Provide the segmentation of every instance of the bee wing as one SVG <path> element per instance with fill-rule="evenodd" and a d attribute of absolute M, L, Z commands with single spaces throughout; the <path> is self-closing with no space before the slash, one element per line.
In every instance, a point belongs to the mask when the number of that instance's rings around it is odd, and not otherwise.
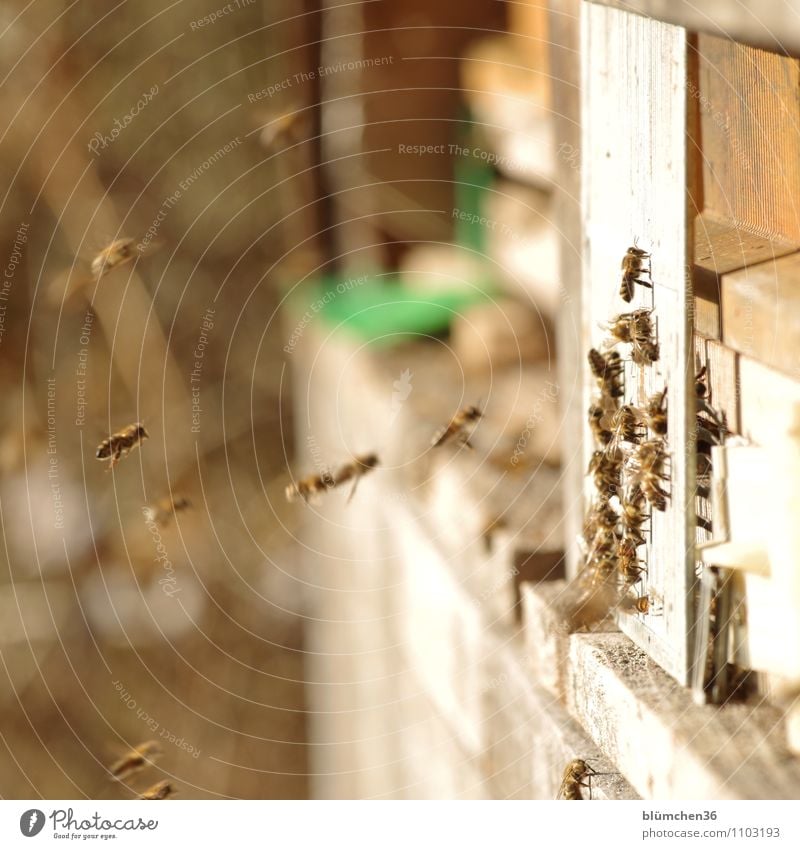
<path fill-rule="evenodd" d="M 437 431 L 432 440 L 431 447 L 438 447 L 445 443 L 450 436 L 453 428 L 453 423 L 451 423 Z"/>
<path fill-rule="evenodd" d="M 348 505 L 352 501 L 359 483 L 360 479 L 363 476 L 360 474 L 356 474 L 354 481 L 346 502 Z"/>

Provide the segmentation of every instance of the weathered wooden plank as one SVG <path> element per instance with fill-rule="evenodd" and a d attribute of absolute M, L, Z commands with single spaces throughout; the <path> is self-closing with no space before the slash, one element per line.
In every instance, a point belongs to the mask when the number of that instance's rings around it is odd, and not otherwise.
<path fill-rule="evenodd" d="M 600 775 L 592 780 L 591 799 L 636 798 L 636 794 L 619 773 L 617 767 L 604 756 L 602 750 L 549 694 L 538 686 L 528 670 L 527 657 L 516 641 L 498 641 L 490 649 L 486 664 L 483 713 L 487 728 L 486 769 L 491 796 L 495 798 L 519 798 L 554 799 L 559 790 L 564 768 L 569 761 L 575 758 L 585 759 Z"/>
<path fill-rule="evenodd" d="M 568 574 L 574 574 L 580 557 L 576 540 L 582 526 L 582 515 L 580 494 L 585 467 L 582 443 L 585 409 L 581 390 L 585 335 L 582 284 L 583 212 L 581 206 L 581 172 L 580 66 L 576 59 L 580 46 L 580 0 L 550 0 L 548 18 L 554 130 L 556 154 L 556 183 L 553 194 L 554 221 L 559 237 L 559 262 L 560 302 L 556 313 L 558 350 L 557 363 L 563 419 L 561 427 L 562 467 L 566 496 L 565 537 Z"/>
<path fill-rule="evenodd" d="M 757 6 L 740 3 L 731 3 L 726 0 L 704 0 L 702 5 L 690 0 L 591 0 L 695 31 L 708 33 L 781 53 L 800 56 L 800 36 L 795 28 L 787 27 L 787 23 L 800 13 L 797 0 L 759 0 Z"/>
<path fill-rule="evenodd" d="M 641 651 L 621 634 L 573 635 L 570 645 L 567 707 L 643 797 L 658 799 L 763 799 L 796 798 L 800 792 L 800 761 L 788 752 L 780 710 L 761 701 L 752 703 L 695 706 L 689 691 L 679 688 Z"/>
<path fill-rule="evenodd" d="M 691 605 L 689 588 L 694 578 L 694 470 L 689 460 L 688 433 L 694 418 L 688 398 L 691 311 L 686 302 L 692 296 L 688 256 L 686 191 L 688 172 L 686 133 L 687 38 L 684 30 L 613 9 L 589 4 L 583 6 L 582 97 L 584 169 L 583 194 L 587 246 L 584 270 L 585 313 L 591 336 L 585 341 L 598 347 L 607 335 L 600 327 L 614 315 L 638 307 L 653 308 L 661 357 L 652 366 L 641 368 L 627 364 L 625 400 L 638 405 L 650 394 L 667 387 L 669 418 L 668 450 L 671 462 L 670 500 L 666 512 L 653 511 L 651 541 L 647 548 L 647 575 L 644 589 L 663 604 L 663 615 L 625 616 L 621 627 L 682 683 L 688 678 Z M 636 238 L 652 255 L 653 290 L 638 287 L 632 304 L 626 305 L 619 295 L 621 257 Z M 587 373 L 584 396 L 586 409 L 594 386 Z M 587 435 L 585 460 L 592 444 Z"/>
<path fill-rule="evenodd" d="M 779 710 L 763 702 L 732 704 L 722 707 L 695 705 L 689 691 L 681 688 L 626 636 L 609 627 L 590 634 L 562 635 L 542 650 L 542 633 L 555 634 L 556 622 L 551 618 L 552 602 L 565 587 L 563 582 L 523 585 L 525 604 L 525 653 L 537 683 L 550 682 L 549 689 L 596 743 L 598 747 L 644 798 L 658 799 L 703 798 L 795 798 L 800 790 L 800 761 L 788 757 Z M 541 623 L 550 619 L 550 631 L 543 633 Z"/>
<path fill-rule="evenodd" d="M 724 275 L 722 279 L 722 293 L 723 340 L 727 346 L 796 377 L 800 377 L 800 252 Z"/>
<path fill-rule="evenodd" d="M 800 118 L 800 63 L 796 60 L 732 42 L 725 38 L 702 35 L 697 38 L 699 61 L 697 86 L 690 84 L 687 90 L 699 113 L 703 179 L 701 197 L 696 199 L 702 215 L 695 229 L 697 264 L 721 273 L 783 255 L 800 247 L 800 221 L 798 202 L 800 195 L 800 143 L 796 132 Z"/>
<path fill-rule="evenodd" d="M 743 355 L 739 356 L 740 413 L 740 428 L 741 434 L 759 445 L 768 445 L 777 435 L 784 434 L 795 426 L 795 405 L 800 402 L 800 383 L 781 373 Z"/>
<path fill-rule="evenodd" d="M 693 317 L 694 331 L 708 338 L 719 340 L 721 336 L 721 309 L 720 305 L 721 295 L 718 275 L 694 265 L 692 279 L 692 285 L 694 293 L 694 310 Z"/>
<path fill-rule="evenodd" d="M 707 359 L 707 366 L 706 383 L 709 389 L 710 403 L 714 410 L 724 414 L 729 430 L 739 434 L 740 420 L 738 362 L 736 352 L 725 346 L 713 340 L 709 340 L 706 347 Z"/>

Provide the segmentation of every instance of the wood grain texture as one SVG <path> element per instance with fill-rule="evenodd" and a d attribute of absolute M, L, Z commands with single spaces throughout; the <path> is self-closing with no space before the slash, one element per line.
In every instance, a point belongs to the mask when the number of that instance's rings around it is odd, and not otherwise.
<path fill-rule="evenodd" d="M 645 799 L 792 799 L 800 793 L 800 760 L 791 756 L 786 746 L 781 711 L 763 702 L 730 704 L 723 707 L 694 705 L 689 691 L 675 687 L 669 678 L 642 652 L 621 634 L 574 635 L 570 643 L 567 707 Z"/>
<path fill-rule="evenodd" d="M 675 686 L 674 681 L 625 635 L 607 627 L 594 633 L 562 636 L 542 653 L 538 623 L 552 616 L 552 603 L 565 588 L 565 582 L 522 585 L 526 614 L 525 638 L 526 656 L 537 681 L 559 682 L 555 692 L 569 715 L 581 725 L 609 761 L 613 762 L 638 793 L 645 799 L 796 798 L 800 790 L 800 762 L 787 752 L 780 710 L 762 701 L 728 705 L 723 708 L 694 705 L 690 691 Z"/>
<path fill-rule="evenodd" d="M 552 0 L 549 4 L 550 62 L 553 89 L 552 93 L 556 162 L 556 184 L 553 194 L 554 223 L 559 236 L 559 262 L 560 302 L 556 313 L 557 329 L 557 365 L 563 416 L 561 435 L 562 448 L 562 472 L 565 484 L 567 569 L 569 574 L 575 574 L 580 557 L 576 540 L 582 526 L 581 493 L 585 465 L 582 443 L 585 408 L 583 401 L 582 378 L 585 336 L 582 283 L 583 214 L 581 206 L 580 66 L 576 59 L 580 46 L 580 0 Z"/>
<path fill-rule="evenodd" d="M 690 0 L 591 0 L 698 32 L 704 32 L 790 55 L 800 56 L 800 31 L 796 25 L 800 16 L 800 4 L 795 0 L 759 0 L 758 4 L 731 3 L 726 0 L 704 0 L 702 5 Z"/>
<path fill-rule="evenodd" d="M 601 344 L 607 334 L 600 328 L 612 315 L 639 307 L 654 307 L 661 358 L 652 366 L 641 369 L 629 363 L 626 372 L 626 400 L 641 406 L 646 396 L 667 387 L 669 416 L 668 450 L 671 460 L 670 502 L 664 514 L 653 510 L 652 539 L 647 552 L 648 569 L 645 590 L 663 603 L 663 616 L 623 616 L 622 628 L 681 683 L 688 680 L 690 626 L 693 613 L 690 588 L 694 579 L 694 469 L 688 459 L 688 434 L 693 418 L 687 396 L 691 311 L 687 309 L 687 299 L 692 296 L 688 260 L 686 194 L 688 167 L 686 141 L 687 37 L 682 29 L 588 3 L 583 7 L 582 100 L 584 166 L 583 193 L 586 235 L 584 277 L 585 313 L 590 335 L 585 346 Z M 620 297 L 620 261 L 627 248 L 638 237 L 640 245 L 652 253 L 653 291 L 638 287 L 632 304 L 626 305 Z M 587 374 L 584 410 L 594 389 Z M 585 435 L 587 457 L 591 440 Z"/>
<path fill-rule="evenodd" d="M 792 375 L 796 378 L 800 377 L 800 252 L 722 276 L 722 298 L 723 338 L 727 346 Z"/>
<path fill-rule="evenodd" d="M 707 344 L 707 378 L 706 382 L 709 389 L 710 403 L 713 409 L 723 414 L 730 430 L 734 433 L 740 433 L 739 385 L 738 360 L 736 352 L 714 340 L 709 340 Z"/>
<path fill-rule="evenodd" d="M 702 213 L 695 230 L 697 264 L 721 273 L 785 254 L 800 247 L 800 87 L 800 62 L 714 36 L 700 35 L 698 39 L 698 83 L 687 90 L 698 111 L 703 164 L 702 196 L 695 199 Z"/>

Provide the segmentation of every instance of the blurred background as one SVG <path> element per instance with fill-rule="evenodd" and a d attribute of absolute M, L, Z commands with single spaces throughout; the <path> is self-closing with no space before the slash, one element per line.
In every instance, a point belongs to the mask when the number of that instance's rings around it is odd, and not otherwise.
<path fill-rule="evenodd" d="M 557 373 L 552 336 L 556 320 L 581 325 L 559 284 L 553 211 L 554 149 L 545 12 L 538 4 L 480 0 L 339 3 L 250 0 L 117 3 L 7 1 L 0 12 L 0 165 L 3 279 L 0 348 L 0 515 L 4 544 L 0 551 L 0 795 L 7 798 L 129 798 L 161 777 L 171 780 L 181 798 L 301 798 L 311 796 L 482 795 L 480 757 L 463 748 L 430 708 L 401 648 L 398 536 L 409 517 L 444 529 L 428 536 L 457 562 L 490 549 L 511 503 L 517 542 L 538 510 L 532 545 L 561 557 L 558 391 L 574 391 Z M 448 478 L 422 457 L 432 434 L 460 405 L 491 400 L 477 462 Z M 367 450 L 380 451 L 384 484 L 364 480 L 350 505 L 336 492 L 322 505 L 287 504 L 286 484 Z M 110 780 L 107 767 L 131 747 L 151 739 L 161 742 L 163 757 L 125 785 Z M 139 420 L 150 437 L 111 471 L 94 457 L 100 440 Z M 509 588 L 498 617 L 514 608 L 512 576 L 483 574 L 477 565 L 461 573 L 486 604 Z M 106 247 L 125 237 L 137 245 L 128 259 L 94 274 Z M 146 513 L 164 499 L 188 498 L 190 506 L 172 515 Z M 432 750 L 463 775 L 436 771 Z M 464 507 L 466 488 L 490 494 Z M 561 168 L 578 167 L 562 151 Z"/>

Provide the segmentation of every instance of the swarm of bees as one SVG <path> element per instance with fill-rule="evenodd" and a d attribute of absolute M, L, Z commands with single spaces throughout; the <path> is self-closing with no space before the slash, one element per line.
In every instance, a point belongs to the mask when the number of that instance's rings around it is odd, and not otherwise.
<path fill-rule="evenodd" d="M 595 493 L 590 503 L 580 540 L 584 564 L 558 604 L 569 631 L 587 628 L 604 619 L 615 610 L 630 614 L 653 614 L 657 607 L 649 596 L 637 593 L 635 589 L 647 573 L 647 565 L 637 551 L 646 544 L 646 531 L 651 509 L 666 511 L 669 495 L 664 486 L 669 480 L 666 440 L 668 429 L 666 388 L 652 395 L 640 406 L 625 402 L 625 364 L 616 347 L 619 342 L 629 345 L 631 362 L 640 367 L 655 363 L 659 355 L 652 309 L 639 309 L 616 316 L 608 326 L 613 339 L 605 352 L 592 347 L 588 353 L 588 364 L 599 391 L 592 397 L 588 411 L 588 423 L 595 445 L 587 471 Z M 620 294 L 626 302 L 631 302 L 635 283 L 651 289 L 649 254 L 633 244 L 622 259 L 623 282 Z"/>
<path fill-rule="evenodd" d="M 574 759 L 568 763 L 564 771 L 561 785 L 556 800 L 583 800 L 582 788 L 588 788 L 591 796 L 591 776 L 598 774 L 584 759 Z"/>
<path fill-rule="evenodd" d="M 151 740 L 143 743 L 131 749 L 109 767 L 109 771 L 114 780 L 122 783 L 126 783 L 150 766 L 154 765 L 156 759 L 163 754 L 161 747 L 157 742 Z M 161 780 L 137 794 L 138 798 L 144 800 L 163 800 L 171 797 L 176 793 L 173 785 L 167 780 Z"/>
<path fill-rule="evenodd" d="M 136 422 L 125 427 L 102 441 L 96 451 L 96 459 L 101 460 L 110 460 L 107 471 L 113 469 L 122 457 L 126 456 L 132 450 L 142 443 L 144 439 L 149 438 L 149 434 L 142 423 Z"/>

